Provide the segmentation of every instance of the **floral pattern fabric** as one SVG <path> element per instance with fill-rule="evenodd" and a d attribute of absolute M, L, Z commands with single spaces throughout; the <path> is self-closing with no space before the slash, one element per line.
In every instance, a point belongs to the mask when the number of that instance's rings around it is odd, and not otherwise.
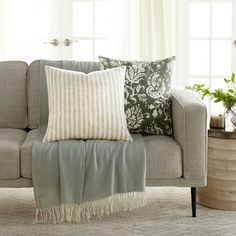
<path fill-rule="evenodd" d="M 125 65 L 127 69 L 126 71 L 125 86 L 125 112 L 129 131 L 133 133 L 152 134 L 173 135 L 171 96 L 171 77 L 173 64 L 175 57 L 168 58 L 161 60 L 150 62 L 124 61 L 112 59 L 100 56 L 99 59 L 101 63 L 101 69 L 107 69 Z"/>

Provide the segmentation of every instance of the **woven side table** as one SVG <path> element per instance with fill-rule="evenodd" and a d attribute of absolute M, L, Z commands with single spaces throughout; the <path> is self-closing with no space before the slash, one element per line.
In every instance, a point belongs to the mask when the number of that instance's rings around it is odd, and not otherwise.
<path fill-rule="evenodd" d="M 198 203 L 205 206 L 218 209 L 225 210 L 236 210 L 236 130 L 232 127 L 228 127 L 225 129 L 212 129 L 208 130 L 208 175 L 207 179 L 208 183 L 207 187 L 201 188 L 198 189 L 197 198 Z"/>

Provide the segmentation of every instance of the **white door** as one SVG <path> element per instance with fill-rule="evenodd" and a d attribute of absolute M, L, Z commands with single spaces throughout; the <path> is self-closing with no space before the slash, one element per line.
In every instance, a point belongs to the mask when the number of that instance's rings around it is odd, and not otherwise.
<path fill-rule="evenodd" d="M 4 0 L 4 12 L 6 13 L 4 17 L 0 16 L 0 20 L 4 19 L 5 23 L 3 25 L 7 26 L 3 31 L 7 33 L 0 40 L 0 48 L 2 58 L 9 60 L 15 59 L 30 62 L 37 59 L 51 59 L 57 60 L 61 59 L 90 60 L 98 60 L 97 55 L 110 55 L 111 29 L 116 28 L 113 22 L 116 18 L 111 16 L 118 0 L 28 0 Z M 2 39 L 5 43 L 1 43 Z"/>
<path fill-rule="evenodd" d="M 62 8 L 62 17 L 61 15 L 62 22 L 61 29 L 62 51 L 62 58 L 65 59 L 86 60 L 84 61 L 98 60 L 98 55 L 108 55 L 110 47 L 111 30 L 111 26 L 113 23 L 114 17 L 111 17 L 112 12 L 114 12 L 114 1 L 110 0 L 61 0 Z"/>
<path fill-rule="evenodd" d="M 3 41 L 1 51 L 2 57 L 6 60 L 23 60 L 29 62 L 33 60 L 42 58 L 49 59 L 57 59 L 61 58 L 61 51 L 59 50 L 60 44 L 59 40 L 60 38 L 60 18 L 59 14 L 60 10 L 58 0 L 10 0 L 6 0 L 2 6 L 4 10 L 1 19 L 4 23 L 2 27 L 4 27 L 3 32 L 5 33 L 1 37 Z"/>

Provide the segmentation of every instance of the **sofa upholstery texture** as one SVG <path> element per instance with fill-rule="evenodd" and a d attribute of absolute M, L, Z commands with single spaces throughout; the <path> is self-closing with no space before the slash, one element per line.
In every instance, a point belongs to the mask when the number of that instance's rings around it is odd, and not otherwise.
<path fill-rule="evenodd" d="M 20 147 L 22 143 L 23 143 L 26 136 L 26 132 L 24 130 L 16 129 L 0 128 L 0 179 L 16 179 L 20 177 Z"/>
<path fill-rule="evenodd" d="M 40 118 L 39 102 L 40 72 L 40 61 L 36 61 L 28 65 L 23 62 L 8 61 L 10 62 L 0 62 L 0 94 L 4 94 L 0 98 L 0 187 L 32 187 L 31 153 L 33 142 L 37 138 Z M 194 96 L 191 92 L 180 89 L 172 89 L 172 113 L 173 119 L 174 137 L 153 135 L 143 137 L 144 142 L 146 149 L 147 162 L 146 179 L 148 186 L 174 186 L 197 187 L 206 185 L 206 174 L 207 170 L 206 159 L 207 135 L 206 118 L 207 114 L 205 105 Z M 68 61 L 66 69 L 80 71 L 87 73 L 92 71 L 99 70 L 100 66 L 98 62 L 79 63 L 75 64 Z M 45 61 L 47 65 L 59 68 L 62 67 L 63 61 Z"/>
<path fill-rule="evenodd" d="M 21 62 L 11 62 L 0 62 L 0 97 L 1 95 L 0 104 L 0 128 L 16 128 L 23 129 L 28 126 L 27 111 L 27 102 L 26 98 L 27 94 L 27 83 L 26 79 L 27 79 L 26 75 L 28 67 L 27 63 Z"/>

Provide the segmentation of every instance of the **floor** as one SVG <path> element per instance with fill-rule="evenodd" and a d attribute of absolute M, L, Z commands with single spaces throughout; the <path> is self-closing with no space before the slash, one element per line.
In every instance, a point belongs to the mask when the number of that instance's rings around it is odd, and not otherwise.
<path fill-rule="evenodd" d="M 148 198 L 148 206 L 142 209 L 138 209 L 132 212 L 125 212 L 108 216 L 98 221 L 94 221 L 77 225 L 73 224 L 54 225 L 44 224 L 34 224 L 35 207 L 32 189 L 0 189 L 0 236 L 42 236 L 67 235 L 71 236 L 75 235 L 88 236 L 92 235 L 97 236 L 115 235 L 124 236 L 134 236 L 145 235 L 149 236 L 164 235 L 170 236 L 175 235 L 183 235 L 218 236 L 236 235 L 236 212 L 224 211 L 209 209 L 199 205 L 197 207 L 197 218 L 191 218 L 190 193 L 190 188 L 178 188 L 161 187 L 157 188 L 147 188 Z"/>

